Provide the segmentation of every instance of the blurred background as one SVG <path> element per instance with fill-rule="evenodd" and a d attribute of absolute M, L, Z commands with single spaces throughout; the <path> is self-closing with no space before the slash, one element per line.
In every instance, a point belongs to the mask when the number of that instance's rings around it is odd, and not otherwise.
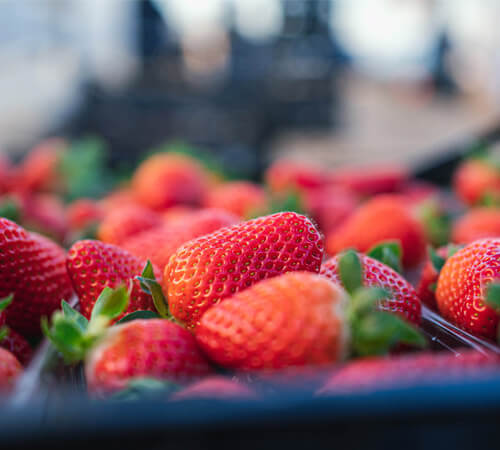
<path fill-rule="evenodd" d="M 205 149 L 240 176 L 256 178 L 270 159 L 283 154 L 299 159 L 312 159 L 330 164 L 400 162 L 415 167 L 449 146 L 497 126 L 500 106 L 500 29 L 497 23 L 500 11 L 499 0 L 32 0 L 26 1 L 0 0 L 0 149 L 18 158 L 42 138 L 56 135 L 74 138 L 91 135 L 100 137 L 110 151 L 110 164 L 135 163 L 142 155 L 165 142 L 180 141 Z"/>

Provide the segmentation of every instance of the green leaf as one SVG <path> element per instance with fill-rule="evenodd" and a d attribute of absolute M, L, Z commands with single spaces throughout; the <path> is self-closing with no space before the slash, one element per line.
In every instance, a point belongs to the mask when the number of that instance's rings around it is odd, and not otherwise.
<path fill-rule="evenodd" d="M 379 243 L 373 247 L 368 251 L 367 255 L 379 261 L 395 270 L 396 272 L 401 273 L 402 271 L 402 266 L 401 262 L 402 254 L 402 249 L 399 241 L 392 240 L 388 240 Z"/>
<path fill-rule="evenodd" d="M 486 297 L 486 301 L 491 307 L 495 309 L 500 310 L 500 283 L 497 283 L 493 282 L 488 285 L 487 290 Z"/>
<path fill-rule="evenodd" d="M 349 305 L 349 310 L 351 317 L 355 317 L 365 315 L 375 311 L 377 305 L 380 301 L 389 297 L 389 293 L 381 287 L 372 287 L 370 288 L 360 288 L 353 294 Z"/>
<path fill-rule="evenodd" d="M 17 223 L 21 220 L 21 209 L 18 201 L 12 197 L 5 197 L 0 205 L 0 217 L 5 218 Z"/>
<path fill-rule="evenodd" d="M 11 294 L 6 297 L 0 300 L 0 312 L 4 311 L 12 302 L 14 298 L 14 294 Z"/>
<path fill-rule="evenodd" d="M 430 260 L 433 266 L 437 273 L 439 273 L 444 265 L 446 261 L 445 259 L 438 255 L 436 251 L 430 246 L 428 248 L 428 252 Z"/>
<path fill-rule="evenodd" d="M 157 313 L 153 311 L 143 310 L 137 310 L 125 316 L 118 321 L 117 320 L 116 324 L 120 324 L 139 319 L 154 319 L 162 317 Z"/>
<path fill-rule="evenodd" d="M 0 342 L 8 336 L 9 332 L 10 331 L 8 327 L 5 326 L 0 328 Z"/>
<path fill-rule="evenodd" d="M 339 263 L 339 276 L 344 287 L 351 295 L 358 289 L 362 287 L 362 268 L 360 259 L 356 251 L 352 250 L 348 250 L 340 256 Z"/>
<path fill-rule="evenodd" d="M 164 395 L 165 399 L 167 395 L 179 389 L 178 385 L 169 381 L 164 380 L 160 380 L 153 378 L 143 377 L 141 378 L 134 378 L 129 381 L 126 388 L 114 394 L 111 398 L 112 400 L 121 401 L 135 401 L 139 399 L 150 398 L 157 398 Z"/>
<path fill-rule="evenodd" d="M 94 321 L 99 317 L 103 317 L 109 320 L 111 320 L 117 317 L 125 311 L 129 302 L 129 295 L 127 290 L 124 286 L 120 286 L 114 289 L 107 287 L 103 289 L 93 308 L 90 321 Z"/>
<path fill-rule="evenodd" d="M 154 273 L 153 267 L 150 261 L 148 260 L 142 273 L 141 276 L 136 277 L 139 282 L 140 282 L 141 288 L 144 292 L 151 295 L 157 311 L 161 317 L 171 319 L 172 317 L 169 311 L 168 304 L 163 292 L 161 285 L 157 282 Z"/>
<path fill-rule="evenodd" d="M 70 306 L 64 299 L 61 303 L 62 309 L 64 316 L 74 321 L 77 326 L 83 331 L 87 330 L 88 324 L 88 320 L 80 313 Z"/>
<path fill-rule="evenodd" d="M 82 346 L 84 340 L 84 336 L 79 326 L 75 324 L 75 322 L 68 318 L 58 311 L 53 314 L 52 327 L 49 327 L 48 321 L 46 317 L 42 317 L 41 324 L 42 331 L 55 347 L 63 356 L 66 362 L 75 362 L 83 359 L 84 355 L 84 350 Z"/>

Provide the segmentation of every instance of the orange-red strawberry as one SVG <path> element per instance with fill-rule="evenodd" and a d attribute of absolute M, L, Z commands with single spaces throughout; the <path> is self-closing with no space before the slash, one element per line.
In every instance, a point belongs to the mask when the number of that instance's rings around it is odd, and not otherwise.
<path fill-rule="evenodd" d="M 123 243 L 126 239 L 145 231 L 149 230 L 162 224 L 162 219 L 160 215 L 146 208 L 136 205 L 127 205 L 121 208 L 116 208 L 106 215 L 98 227 L 97 234 L 98 238 L 104 242 L 116 245 Z"/>
<path fill-rule="evenodd" d="M 361 205 L 346 221 L 327 237 L 327 252 L 333 255 L 347 248 L 354 248 L 359 251 L 365 252 L 378 243 L 385 240 L 397 240 L 402 245 L 402 259 L 404 267 L 412 267 L 419 263 L 425 255 L 426 239 L 424 230 L 420 223 L 413 217 L 411 212 L 403 197 L 395 195 L 383 195 L 374 198 Z"/>
<path fill-rule="evenodd" d="M 50 240 L 35 233 L 29 233 L 18 225 L 6 219 L 0 218 L 0 289 L 0 299 L 14 293 L 13 301 L 6 311 L 8 325 L 24 335 L 38 335 L 40 331 L 40 317 L 49 315 L 59 307 L 62 299 L 69 299 L 72 293 L 72 287 L 66 272 L 64 250 Z"/>
<path fill-rule="evenodd" d="M 249 218 L 257 212 L 266 212 L 269 207 L 269 202 L 266 193 L 262 187 L 254 183 L 243 181 L 237 181 L 235 182 L 223 183 L 209 190 L 204 203 L 206 207 L 222 209 L 233 213 L 241 218 Z"/>
<path fill-rule="evenodd" d="M 165 380 L 182 381 L 210 374 L 212 369 L 198 347 L 193 335 L 179 325 L 163 319 L 151 319 L 147 320 L 135 320 L 128 323 L 111 327 L 87 356 L 85 362 L 85 371 L 88 389 L 93 395 L 102 396 L 125 388 L 132 379 L 140 377 L 147 377 Z"/>
<path fill-rule="evenodd" d="M 99 203 L 91 199 L 82 198 L 75 201 L 69 205 L 66 212 L 70 228 L 73 230 L 82 230 L 99 222 L 102 220 L 104 211 L 103 210 Z"/>
<path fill-rule="evenodd" d="M 173 225 L 181 223 L 182 224 L 187 222 L 189 217 L 199 209 L 190 206 L 180 205 L 179 206 L 175 206 L 168 209 L 162 214 L 163 220 L 166 225 Z"/>
<path fill-rule="evenodd" d="M 297 191 L 301 192 L 320 187 L 328 183 L 327 171 L 320 167 L 306 164 L 302 162 L 283 160 L 277 160 L 267 169 L 264 176 L 266 184 L 274 194 L 284 194 L 290 191 Z"/>
<path fill-rule="evenodd" d="M 465 161 L 459 166 L 454 175 L 453 184 L 454 191 L 463 202 L 469 205 L 473 205 L 478 203 L 487 195 L 491 196 L 496 200 L 500 199 L 500 170 L 493 164 L 484 159 L 470 159 Z"/>
<path fill-rule="evenodd" d="M 33 349 L 27 340 L 21 335 L 15 331 L 9 328 L 7 335 L 0 341 L 0 347 L 4 348 L 10 352 L 20 361 L 23 366 L 27 366 L 31 360 L 33 356 Z"/>
<path fill-rule="evenodd" d="M 469 377 L 474 374 L 478 374 L 489 368 L 498 370 L 500 363 L 498 355 L 481 353 L 475 350 L 466 350 L 457 355 L 450 353 L 436 353 L 426 352 L 387 358 L 364 358 L 349 363 L 329 377 L 323 387 L 318 391 L 318 395 L 329 395 L 337 393 L 361 390 L 374 390 L 388 388 L 395 386 L 405 386 L 422 383 L 424 381 L 436 383 L 441 382 L 449 383 L 451 378 Z"/>
<path fill-rule="evenodd" d="M 199 399 L 215 399 L 219 400 L 226 399 L 256 399 L 258 394 L 247 385 L 235 380 L 220 376 L 211 376 L 196 382 L 179 391 L 174 393 L 170 398 L 172 400 Z"/>
<path fill-rule="evenodd" d="M 466 244 L 482 238 L 493 237 L 500 237 L 500 209 L 490 208 L 477 208 L 469 211 L 455 222 L 452 229 L 452 241 L 461 244 Z"/>
<path fill-rule="evenodd" d="M 4 348 L 0 348 L 0 393 L 5 394 L 12 390 L 16 381 L 23 371 L 22 366 L 15 356 L 10 352 Z"/>
<path fill-rule="evenodd" d="M 227 211 L 214 209 L 203 209 L 198 211 L 189 213 L 189 219 L 184 222 L 169 226 L 157 227 L 139 234 L 128 239 L 121 246 L 131 253 L 144 259 L 148 259 L 160 269 L 164 269 L 172 254 L 184 243 L 200 236 L 211 233 L 222 227 L 230 226 L 238 222 L 238 217 Z"/>
<path fill-rule="evenodd" d="M 319 272 L 323 254 L 323 241 L 319 232 L 308 218 L 293 212 L 283 212 L 259 218 L 224 228 L 186 243 L 173 254 L 165 269 L 163 283 L 164 290 L 168 295 L 168 300 L 171 312 L 175 318 L 192 330 L 196 327 L 203 313 L 213 305 L 265 278 L 270 278 L 288 271 L 304 270 L 314 272 Z"/>
<path fill-rule="evenodd" d="M 135 277 L 141 275 L 145 265 L 145 261 L 114 245 L 92 240 L 82 240 L 76 242 L 69 250 L 66 262 L 68 273 L 75 290 L 79 298 L 81 313 L 89 319 L 95 303 L 104 287 L 109 287 L 113 288 L 122 285 L 129 286 L 130 282 L 133 282 L 127 313 L 139 310 L 155 310 L 151 296 L 143 291 Z M 157 276 L 162 273 L 157 270 Z"/>
<path fill-rule="evenodd" d="M 137 200 L 142 204 L 152 209 L 161 210 L 178 204 L 199 205 L 205 192 L 207 183 L 205 171 L 197 161 L 187 156 L 176 154 L 156 154 L 147 159 L 137 168 L 132 181 L 132 187 Z"/>
<path fill-rule="evenodd" d="M 381 287 L 390 295 L 379 303 L 380 310 L 397 313 L 412 323 L 419 324 L 421 320 L 421 304 L 414 289 L 403 277 L 390 267 L 366 255 L 358 254 L 361 263 L 362 277 L 362 284 L 367 287 Z M 337 255 L 323 263 L 320 274 L 328 278 L 336 283 L 343 284 L 340 276 L 339 263 L 342 255 Z"/>
<path fill-rule="evenodd" d="M 129 205 L 137 205 L 137 202 L 131 188 L 123 187 L 113 191 L 100 200 L 100 205 L 104 211 L 106 211 L 109 213 L 116 208 L 122 208 Z"/>
<path fill-rule="evenodd" d="M 494 309 L 486 304 L 486 296 L 490 284 L 500 279 L 500 238 L 487 238 L 470 243 L 450 257 L 444 265 L 439 275 L 436 293 L 436 299 L 439 311 L 444 317 L 459 327 L 473 334 L 493 339 L 497 336 L 498 316 Z"/>

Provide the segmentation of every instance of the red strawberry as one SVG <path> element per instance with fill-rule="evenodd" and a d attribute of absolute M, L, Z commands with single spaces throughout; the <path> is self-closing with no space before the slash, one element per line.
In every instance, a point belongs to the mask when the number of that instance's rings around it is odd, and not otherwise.
<path fill-rule="evenodd" d="M 114 245 L 92 240 L 82 240 L 76 242 L 69 250 L 66 263 L 69 276 L 80 301 L 81 313 L 89 319 L 95 303 L 104 287 L 116 287 L 122 284 L 128 287 L 130 282 L 134 279 L 130 302 L 126 311 L 128 313 L 138 310 L 155 310 L 151 296 L 143 291 L 135 277 L 141 275 L 145 265 L 145 261 Z M 158 275 L 162 272 L 156 270 Z"/>
<path fill-rule="evenodd" d="M 133 205 L 137 205 L 137 202 L 134 196 L 132 189 L 123 187 L 113 191 L 100 200 L 100 205 L 104 211 L 106 211 L 109 213 L 116 208 L 122 208 L 125 206 Z"/>
<path fill-rule="evenodd" d="M 317 166 L 308 165 L 302 162 L 298 162 L 285 160 L 277 160 L 267 170 L 264 176 L 266 183 L 274 194 L 284 194 L 290 191 L 297 191 L 301 192 L 320 187 L 326 185 L 328 180 L 326 171 L 322 168 Z"/>
<path fill-rule="evenodd" d="M 494 309 L 486 304 L 486 295 L 490 284 L 500 279 L 500 238 L 486 238 L 471 243 L 458 251 L 447 260 L 440 273 L 436 291 L 436 300 L 440 313 L 447 319 L 459 327 L 471 333 L 491 339 L 495 338 L 497 334 L 498 317 Z"/>
<path fill-rule="evenodd" d="M 408 171 L 402 167 L 394 166 L 385 166 L 375 167 L 371 166 L 366 168 L 359 167 L 355 168 L 342 168 L 334 170 L 330 175 L 330 182 L 343 186 L 361 195 L 374 195 L 382 193 L 389 193 L 398 191 L 408 179 Z"/>
<path fill-rule="evenodd" d="M 103 210 L 97 202 L 91 199 L 82 198 L 71 203 L 68 207 L 66 212 L 70 228 L 73 230 L 82 230 L 101 221 L 103 217 Z"/>
<path fill-rule="evenodd" d="M 212 370 L 208 363 L 198 348 L 193 335 L 178 325 L 167 320 L 161 319 L 150 319 L 148 320 L 135 320 L 122 325 L 116 325 L 110 328 L 88 355 L 85 362 L 85 371 L 89 392 L 100 396 L 124 389 L 130 380 L 137 377 L 148 377 L 178 381 L 210 374 Z"/>
<path fill-rule="evenodd" d="M 149 230 L 162 224 L 162 219 L 160 215 L 148 209 L 135 205 L 127 205 L 122 208 L 116 208 L 106 215 L 100 225 L 97 232 L 98 238 L 104 242 L 116 245 L 123 243 L 126 239 L 145 231 Z"/>
<path fill-rule="evenodd" d="M 424 229 L 413 216 L 403 197 L 392 195 L 383 195 L 368 201 L 359 207 L 346 221 L 327 237 L 327 251 L 333 255 L 346 248 L 354 248 L 362 252 L 366 252 L 377 243 L 386 240 L 396 240 L 400 242 L 403 254 L 402 259 L 405 267 L 412 267 L 419 263 L 425 255 L 426 239 Z"/>
<path fill-rule="evenodd" d="M 228 399 L 255 399 L 257 396 L 255 392 L 246 385 L 235 380 L 220 376 L 212 376 L 200 380 L 173 394 L 170 398 L 172 400 L 199 399 L 215 399 L 219 400 Z"/>
<path fill-rule="evenodd" d="M 4 348 L 10 352 L 20 361 L 23 366 L 27 366 L 31 360 L 33 356 L 33 350 L 31 346 L 25 338 L 13 330 L 9 329 L 7 334 L 0 342 L 0 347 Z"/>
<path fill-rule="evenodd" d="M 367 287 L 379 287 L 384 289 L 390 294 L 389 298 L 383 300 L 380 304 L 380 309 L 383 310 L 397 313 L 411 322 L 418 325 L 421 320 L 421 304 L 413 287 L 399 274 L 391 268 L 384 264 L 366 255 L 359 254 L 358 256 L 361 262 L 362 276 L 362 284 Z M 322 265 L 320 274 L 339 284 L 342 284 L 339 269 L 339 262 L 342 255 L 338 255 L 329 259 Z"/>
<path fill-rule="evenodd" d="M 436 311 L 437 307 L 435 296 L 435 292 L 440 271 L 446 260 L 459 249 L 453 245 L 449 245 L 447 246 L 441 247 L 435 251 L 429 248 L 429 254 L 421 273 L 416 289 L 417 294 L 420 299 L 425 305 Z"/>
<path fill-rule="evenodd" d="M 21 374 L 23 369 L 20 363 L 14 355 L 10 352 L 4 348 L 0 348 L 0 392 L 5 394 L 12 390 L 16 381 Z"/>
<path fill-rule="evenodd" d="M 14 300 L 6 312 L 8 325 L 24 335 L 36 335 L 40 333 L 40 317 L 49 315 L 59 307 L 62 299 L 69 299 L 72 293 L 71 284 L 67 275 L 65 265 L 65 251 L 50 240 L 35 233 L 29 233 L 21 227 L 9 220 L 0 218 L 0 271 L 2 275 L 0 283 L 0 299 L 14 293 Z"/>
<path fill-rule="evenodd" d="M 269 202 L 265 191 L 258 185 L 250 182 L 242 181 L 237 182 L 223 183 L 211 189 L 208 193 L 204 203 L 206 207 L 222 209 L 233 213 L 241 218 L 248 218 L 259 212 L 266 212 L 269 207 Z"/>
<path fill-rule="evenodd" d="M 137 169 L 133 178 L 132 185 L 135 196 L 140 203 L 152 209 L 161 210 L 178 204 L 199 205 L 205 192 L 207 182 L 205 172 L 201 165 L 194 159 L 178 154 L 156 154 L 144 161 Z"/>
<path fill-rule="evenodd" d="M 317 394 L 328 395 L 359 390 L 375 390 L 399 386 L 404 386 L 422 383 L 422 381 L 433 382 L 439 381 L 449 383 L 451 378 L 468 376 L 479 373 L 487 368 L 496 369 L 500 368 L 500 360 L 497 355 L 480 353 L 475 350 L 466 350 L 458 355 L 451 353 L 434 353 L 426 352 L 387 358 L 364 358 L 349 363 L 331 376 Z"/>
<path fill-rule="evenodd" d="M 191 212 L 189 219 L 182 223 L 170 226 L 157 227 L 134 236 L 124 242 L 121 246 L 131 253 L 144 259 L 148 259 L 159 268 L 163 269 L 168 262 L 172 254 L 184 243 L 200 236 L 211 233 L 222 227 L 228 226 L 238 222 L 238 218 L 231 213 L 222 210 L 212 209 L 205 209 L 194 212 Z"/>
<path fill-rule="evenodd" d="M 178 206 L 175 206 L 167 209 L 162 215 L 165 225 L 175 225 L 180 223 L 185 224 L 192 213 L 195 213 L 199 209 L 189 206 L 182 205 Z"/>
<path fill-rule="evenodd" d="M 8 157 L 0 152 L 0 195 L 10 191 L 13 187 L 16 181 L 17 173 L 17 169 L 13 167 Z"/>
<path fill-rule="evenodd" d="M 488 208 L 477 208 L 469 211 L 454 223 L 452 231 L 452 240 L 457 243 L 466 244 L 482 238 L 493 237 L 500 237 L 500 209 Z"/>
<path fill-rule="evenodd" d="M 194 329 L 205 311 L 215 304 L 263 279 L 272 277 L 288 271 L 304 270 L 314 272 L 319 271 L 323 255 L 323 241 L 319 232 L 307 217 L 291 212 L 285 212 L 263 217 L 221 229 L 213 233 L 188 242 L 176 251 L 165 268 L 163 283 L 164 291 L 168 293 L 168 300 L 173 316 L 189 328 Z"/>
<path fill-rule="evenodd" d="M 473 205 L 479 203 L 487 194 L 496 199 L 500 199 L 500 171 L 494 164 L 485 159 L 470 159 L 465 161 L 459 166 L 454 175 L 453 186 L 456 194 L 463 202 L 469 205 Z"/>

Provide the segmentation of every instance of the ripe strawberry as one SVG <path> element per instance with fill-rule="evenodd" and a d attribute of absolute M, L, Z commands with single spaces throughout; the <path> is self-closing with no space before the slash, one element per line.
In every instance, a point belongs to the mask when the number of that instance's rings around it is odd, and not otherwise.
<path fill-rule="evenodd" d="M 0 218 L 0 271 L 2 275 L 0 283 L 0 299 L 14 293 L 14 300 L 6 312 L 7 318 L 7 324 L 19 332 L 26 335 L 38 335 L 40 331 L 40 320 L 42 316 L 48 315 L 58 308 L 62 299 L 69 299 L 72 293 L 71 284 L 67 275 L 65 265 L 65 251 L 50 240 L 35 233 L 29 233 L 21 227 L 9 220 Z"/>
<path fill-rule="evenodd" d="M 329 179 L 331 183 L 340 185 L 358 194 L 366 196 L 377 195 L 375 194 L 397 192 L 408 179 L 408 171 L 402 167 L 392 166 L 386 166 L 374 167 L 370 166 L 369 168 L 364 168 L 360 167 L 354 168 L 342 168 L 332 171 Z"/>
<path fill-rule="evenodd" d="M 172 400 L 199 399 L 215 399 L 219 400 L 234 399 L 255 399 L 257 396 L 254 390 L 250 389 L 247 385 L 232 379 L 220 376 L 211 376 L 196 382 L 179 391 L 174 393 L 170 398 Z"/>
<path fill-rule="evenodd" d="M 385 358 L 364 358 L 349 363 L 338 371 L 334 372 L 318 392 L 319 395 L 328 395 L 359 390 L 375 390 L 399 386 L 404 386 L 422 383 L 423 381 L 434 382 L 439 381 L 449 383 L 451 378 L 458 378 L 478 373 L 488 368 L 497 370 L 500 366 L 500 360 L 498 356 L 493 354 L 483 354 L 474 350 L 465 350 L 460 354 L 448 353 L 434 353 L 428 352 Z"/>
<path fill-rule="evenodd" d="M 137 202 L 134 196 L 132 189 L 126 187 L 122 187 L 113 191 L 100 200 L 100 205 L 103 210 L 109 213 L 116 208 L 122 208 L 125 206 L 133 205 L 137 205 Z"/>
<path fill-rule="evenodd" d="M 477 208 L 469 211 L 454 223 L 452 231 L 452 241 L 461 244 L 466 244 L 482 238 L 493 237 L 500 237 L 500 209 L 490 208 Z"/>
<path fill-rule="evenodd" d="M 421 304 L 413 287 L 398 273 L 388 266 L 366 255 L 360 254 L 358 256 L 361 262 L 362 278 L 362 284 L 367 287 L 379 287 L 384 289 L 391 295 L 380 302 L 379 308 L 384 311 L 395 312 L 406 319 L 410 322 L 418 325 L 421 320 Z M 339 264 L 342 254 L 331 258 L 322 264 L 320 274 L 328 278 L 335 283 L 342 284 L 340 275 Z"/>
<path fill-rule="evenodd" d="M 370 200 L 359 207 L 346 221 L 327 237 L 327 251 L 333 255 L 346 248 L 354 248 L 362 252 L 367 251 L 376 244 L 385 240 L 397 240 L 401 243 L 403 264 L 406 267 L 412 267 L 419 263 L 425 255 L 426 242 L 425 233 L 422 227 L 412 214 L 402 197 L 394 195 L 383 195 Z"/>
<path fill-rule="evenodd" d="M 238 222 L 238 218 L 233 214 L 223 210 L 211 209 L 203 209 L 198 211 L 189 213 L 190 217 L 185 222 L 170 226 L 157 227 L 133 236 L 122 244 L 122 247 L 131 253 L 146 260 L 148 259 L 159 268 L 164 269 L 172 254 L 184 243 L 200 236 L 211 233 L 222 227 L 233 225 Z"/>
<path fill-rule="evenodd" d="M 74 231 L 83 230 L 101 221 L 103 217 L 104 212 L 99 203 L 91 199 L 82 198 L 71 203 L 68 207 L 66 212 L 70 228 Z"/>
<path fill-rule="evenodd" d="M 128 313 L 138 310 L 155 310 L 151 296 L 143 291 L 135 277 L 140 275 L 145 266 L 145 261 L 114 245 L 92 240 L 82 240 L 77 242 L 70 248 L 66 261 L 68 273 L 75 290 L 79 298 L 81 312 L 86 318 L 90 318 L 91 312 L 103 288 L 108 287 L 114 288 L 122 284 L 128 287 L 129 283 L 133 280 L 130 303 L 126 312 Z M 158 270 L 156 274 L 162 274 Z"/>
<path fill-rule="evenodd" d="M 323 239 L 310 220 L 304 216 L 291 212 L 285 212 L 259 218 L 221 229 L 213 233 L 185 243 L 172 256 L 165 269 L 163 283 L 164 290 L 168 295 L 169 306 L 174 317 L 192 330 L 196 327 L 203 313 L 213 305 L 261 280 L 272 277 L 288 271 L 304 270 L 314 272 L 319 271 L 323 255 Z"/>
<path fill-rule="evenodd" d="M 417 295 L 424 304 L 435 311 L 437 307 L 435 296 L 435 292 L 437 285 L 439 274 L 446 260 L 458 250 L 458 246 L 450 245 L 438 248 L 435 252 L 432 248 L 429 248 L 427 259 L 423 268 L 418 282 L 416 288 Z"/>
<path fill-rule="evenodd" d="M 104 242 L 116 245 L 120 245 L 128 238 L 161 225 L 163 220 L 160 215 L 146 208 L 136 205 L 128 205 L 121 208 L 116 208 L 106 215 L 98 228 L 97 234 L 99 239 Z"/>
<path fill-rule="evenodd" d="M 132 181 L 132 185 L 137 201 L 150 208 L 157 210 L 161 210 L 178 204 L 199 205 L 206 190 L 206 177 L 204 169 L 197 161 L 189 157 L 178 154 L 156 154 L 147 159 L 137 168 Z"/>
<path fill-rule="evenodd" d="M 386 336 L 382 348 L 378 345 L 387 319 L 407 330 L 412 328 L 396 317 L 380 312 L 372 312 L 374 303 L 383 292 L 377 291 L 376 297 L 370 297 L 376 290 L 362 290 L 361 294 L 353 293 L 350 310 L 346 312 L 346 294 L 340 286 L 321 276 L 306 272 L 289 272 L 277 277 L 264 280 L 222 302 L 205 312 L 196 331 L 196 337 L 200 346 L 210 359 L 227 368 L 246 370 L 279 369 L 312 365 L 323 365 L 339 361 L 347 352 L 351 346 L 359 351 L 387 351 L 386 344 L 394 338 L 393 333 L 384 331 Z M 378 321 L 376 335 L 370 333 L 367 341 L 367 326 L 372 320 Z"/>
<path fill-rule="evenodd" d="M 17 169 L 13 167 L 10 161 L 7 156 L 0 152 L 0 195 L 9 192 L 14 186 L 16 182 L 17 175 Z"/>
<path fill-rule="evenodd" d="M 487 238 L 470 243 L 449 258 L 444 265 L 439 276 L 436 292 L 436 299 L 439 311 L 444 317 L 459 327 L 473 334 L 493 339 L 496 335 L 498 322 L 498 317 L 494 309 L 486 304 L 486 296 L 489 285 L 500 279 L 500 238 Z"/>
<path fill-rule="evenodd" d="M 204 203 L 206 207 L 222 209 L 230 212 L 241 218 L 248 218 L 258 212 L 262 213 L 267 211 L 269 207 L 269 202 L 265 191 L 258 185 L 250 182 L 242 181 L 238 181 L 221 184 L 209 190 Z"/>
<path fill-rule="evenodd" d="M 309 165 L 299 162 L 283 160 L 277 160 L 267 169 L 264 175 L 265 182 L 273 194 L 284 194 L 290 191 L 297 191 L 302 192 L 323 186 L 328 183 L 327 172 L 321 167 Z"/>
<path fill-rule="evenodd" d="M 14 355 L 10 352 L 4 348 L 0 348 L 0 392 L 5 394 L 12 390 L 17 379 L 21 374 L 23 369 L 20 363 Z"/>
<path fill-rule="evenodd" d="M 163 220 L 165 225 L 169 225 L 184 224 L 188 221 L 191 214 L 195 213 L 199 210 L 193 207 L 181 205 L 179 206 L 175 206 L 167 209 L 162 215 Z"/>
<path fill-rule="evenodd" d="M 10 352 L 20 361 L 23 366 L 27 366 L 30 362 L 33 356 L 33 350 L 31 346 L 28 342 L 23 336 L 11 329 L 9 329 L 7 334 L 0 342 L 0 347 L 2 347 Z"/>
<path fill-rule="evenodd" d="M 486 159 L 470 159 L 461 163 L 454 175 L 453 184 L 454 191 L 463 202 L 469 205 L 473 205 L 479 202 L 487 195 L 492 196 L 498 200 L 500 197 L 500 170 Z"/>

